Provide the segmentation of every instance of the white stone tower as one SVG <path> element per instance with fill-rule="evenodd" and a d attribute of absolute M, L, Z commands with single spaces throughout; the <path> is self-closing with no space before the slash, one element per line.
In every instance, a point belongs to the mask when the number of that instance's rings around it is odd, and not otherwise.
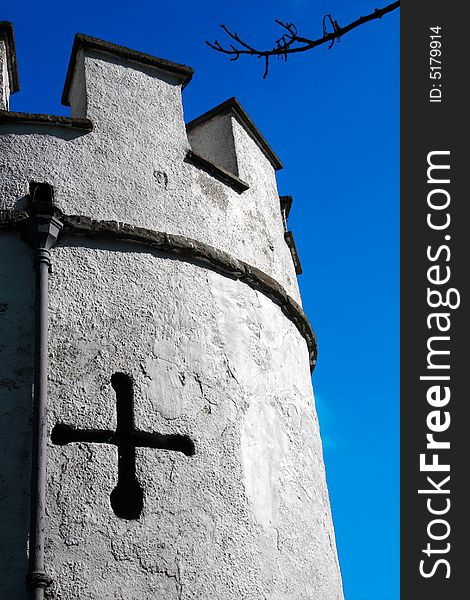
<path fill-rule="evenodd" d="M 13 31 L 9 23 L 0 23 L 0 522 L 2 596 L 10 599 L 105 600 L 339 600 L 343 597 L 310 375 L 316 356 L 316 340 L 300 305 L 296 274 L 300 268 L 291 234 L 285 230 L 291 198 L 278 196 L 275 172 L 282 164 L 235 98 L 184 125 L 181 90 L 191 80 L 192 69 L 83 35 L 76 35 L 62 99 L 71 109 L 71 117 L 8 112 L 9 95 L 18 90 Z"/>

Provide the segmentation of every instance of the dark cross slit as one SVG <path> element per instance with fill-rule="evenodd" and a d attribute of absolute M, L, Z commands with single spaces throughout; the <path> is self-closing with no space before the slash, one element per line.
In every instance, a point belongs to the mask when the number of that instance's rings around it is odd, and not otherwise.
<path fill-rule="evenodd" d="M 115 373 L 111 379 L 111 383 L 116 393 L 117 419 L 117 426 L 116 431 L 106 430 L 81 430 L 65 424 L 58 424 L 52 429 L 51 439 L 54 444 L 63 445 L 73 442 L 107 443 L 117 446 L 118 452 L 118 482 L 111 494 L 111 505 L 114 512 L 118 517 L 126 519 L 136 519 L 140 516 L 143 506 L 143 490 L 136 476 L 136 460 L 135 447 L 155 448 L 182 452 L 188 456 L 193 456 L 195 449 L 192 441 L 188 436 L 142 432 L 135 429 L 133 398 L 133 384 L 131 379 L 128 375 L 121 373 Z"/>

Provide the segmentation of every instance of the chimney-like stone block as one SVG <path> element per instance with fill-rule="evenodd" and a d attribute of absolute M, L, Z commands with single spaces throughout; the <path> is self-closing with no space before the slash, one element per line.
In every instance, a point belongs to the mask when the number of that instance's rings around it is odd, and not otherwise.
<path fill-rule="evenodd" d="M 189 67 L 158 58 L 78 33 L 75 39 L 61 102 L 71 108 L 72 117 L 86 117 L 96 123 L 96 127 L 105 129 L 109 132 L 116 131 L 116 136 L 124 138 L 131 146 L 137 135 L 140 139 L 150 138 L 164 140 L 168 147 L 183 145 L 186 151 L 188 144 L 185 132 L 181 94 L 182 88 L 190 81 L 193 70 Z"/>
<path fill-rule="evenodd" d="M 194 127 L 188 127 L 187 132 L 189 141 L 193 150 L 198 154 L 220 167 L 237 176 L 239 172 L 234 140 L 232 118 L 230 114 L 220 114 Z"/>
<path fill-rule="evenodd" d="M 272 154 L 277 160 L 275 161 L 264 149 L 260 144 L 259 139 L 263 139 L 260 133 L 260 138 L 255 137 L 240 119 L 232 116 L 232 124 L 234 145 L 239 171 L 238 176 L 249 183 L 252 187 L 268 190 L 270 194 L 276 193 L 277 187 L 276 176 L 275 172 L 283 167 L 276 155 Z"/>
<path fill-rule="evenodd" d="M 4 40 L 0 39 L 0 110 L 8 110 L 9 106 L 9 101 L 10 93 L 8 72 L 7 65 L 7 54 L 6 45 Z"/>
<path fill-rule="evenodd" d="M 87 92 L 85 74 L 85 59 L 83 50 L 80 49 L 77 53 L 75 61 L 73 76 L 70 82 L 70 89 L 67 102 L 70 106 L 71 116 L 74 118 L 86 118 L 87 112 Z"/>
<path fill-rule="evenodd" d="M 188 139 L 193 150 L 200 155 L 251 184 L 256 182 L 259 178 L 274 181 L 274 171 L 282 168 L 281 162 L 246 112 L 236 98 L 231 98 L 187 124 Z"/>

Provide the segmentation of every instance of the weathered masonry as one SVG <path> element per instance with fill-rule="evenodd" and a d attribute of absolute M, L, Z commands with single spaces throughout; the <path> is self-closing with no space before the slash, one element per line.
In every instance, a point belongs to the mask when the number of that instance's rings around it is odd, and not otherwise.
<path fill-rule="evenodd" d="M 316 340 L 301 306 L 296 276 L 301 266 L 286 222 L 292 198 L 278 195 L 275 174 L 281 162 L 235 98 L 184 125 L 181 91 L 191 78 L 193 69 L 79 34 L 75 39 L 62 100 L 71 109 L 71 117 L 10 112 L 8 99 L 19 88 L 12 26 L 0 23 L 0 559 L 3 596 L 17 600 L 49 598 L 59 600 L 339 600 L 343 597 L 310 375 L 316 359 Z"/>

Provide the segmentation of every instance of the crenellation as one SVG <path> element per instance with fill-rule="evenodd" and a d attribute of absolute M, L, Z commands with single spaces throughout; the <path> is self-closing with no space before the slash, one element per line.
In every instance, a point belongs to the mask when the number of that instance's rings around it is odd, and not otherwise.
<path fill-rule="evenodd" d="M 260 133 L 256 136 L 247 128 L 244 121 L 237 117 L 237 112 L 232 117 L 232 124 L 233 136 L 239 171 L 239 176 L 254 184 L 258 183 L 260 188 L 267 184 L 269 193 L 275 188 L 277 191 L 276 175 L 276 171 L 282 169 L 282 164 L 274 153 L 269 153 L 264 150 L 259 141 L 260 139 L 264 140 Z"/>
<path fill-rule="evenodd" d="M 10 94 L 9 79 L 7 61 L 7 49 L 6 45 L 5 40 L 0 38 L 0 110 L 9 110 L 9 100 Z"/>
<path fill-rule="evenodd" d="M 15 44 L 12 23 L 5 21 L 0 21 L 0 110 L 9 110 L 10 96 L 19 90 L 18 72 L 17 71 Z"/>
<path fill-rule="evenodd" d="M 62 96 L 62 104 L 71 107 L 73 117 L 86 117 L 98 121 L 98 125 L 102 126 L 109 122 L 131 119 L 143 129 L 150 127 L 156 136 L 164 125 L 175 123 L 173 133 L 180 129 L 180 139 L 184 128 L 181 95 L 181 90 L 191 79 L 193 70 L 189 67 L 138 52 L 134 50 L 81 34 L 77 34 L 75 38 Z"/>
<path fill-rule="evenodd" d="M 181 92 L 190 79 L 193 69 L 78 34 L 76 38 L 64 89 L 63 102 L 71 107 L 72 117 L 3 112 L 0 116 L 0 168 L 8 169 L 13 177 L 0 181 L 0 201 L 3 209 L 13 208 L 22 202 L 14 191 L 19 187 L 26 189 L 30 180 L 48 180 L 57 190 L 57 205 L 63 213 L 88 216 L 101 220 L 117 220 L 133 225 L 198 239 L 255 265 L 282 284 L 300 302 L 300 296 L 289 251 L 285 244 L 281 217 L 276 207 L 277 197 L 275 170 L 283 166 L 238 101 L 232 98 L 188 124 L 186 133 Z M 225 122 L 223 130 L 229 138 L 218 136 L 216 149 L 209 153 L 195 143 L 196 136 L 217 122 L 219 118 Z M 81 175 L 78 179 L 71 177 L 71 166 Z"/>
<path fill-rule="evenodd" d="M 85 69 L 85 59 L 83 50 L 79 50 L 76 55 L 75 63 L 73 73 L 70 84 L 70 90 L 68 96 L 68 101 L 70 108 L 72 117 L 77 118 L 86 118 L 88 110 L 87 101 L 87 95 Z"/>
<path fill-rule="evenodd" d="M 211 161 L 238 176 L 248 180 L 252 164 L 259 164 L 261 169 L 271 172 L 282 168 L 282 163 L 236 98 L 232 97 L 191 121 L 186 126 L 188 137 L 194 151 Z M 255 157 L 255 161 L 247 161 L 247 144 Z M 257 175 L 255 171 L 252 175 L 255 179 Z"/>
<path fill-rule="evenodd" d="M 303 273 L 298 252 L 296 246 L 293 233 L 288 226 L 288 220 L 293 200 L 292 196 L 288 195 L 279 196 L 280 207 L 284 228 L 284 237 L 287 245 L 291 253 L 292 259 L 297 276 Z"/>
<path fill-rule="evenodd" d="M 77 55 L 82 51 L 88 54 L 90 51 L 94 51 L 111 56 L 119 57 L 130 66 L 143 65 L 149 65 L 163 72 L 170 73 L 180 82 L 183 88 L 188 84 L 191 79 L 194 72 L 192 68 L 187 66 L 150 55 L 119 45 L 83 34 L 78 33 L 75 37 L 64 86 L 62 97 L 62 104 L 69 107 L 70 101 L 70 88 L 72 80 L 74 76 L 77 60 Z"/>
<path fill-rule="evenodd" d="M 186 125 L 188 137 L 192 150 L 216 165 L 223 168 L 234 175 L 239 176 L 239 169 L 233 134 L 232 118 L 230 114 L 218 114 L 212 118 L 195 126 L 190 123 Z"/>
<path fill-rule="evenodd" d="M 293 199 L 291 195 L 280 195 L 279 200 L 280 208 L 285 230 L 286 232 L 288 229 L 288 220 L 290 212 L 292 205 Z"/>

